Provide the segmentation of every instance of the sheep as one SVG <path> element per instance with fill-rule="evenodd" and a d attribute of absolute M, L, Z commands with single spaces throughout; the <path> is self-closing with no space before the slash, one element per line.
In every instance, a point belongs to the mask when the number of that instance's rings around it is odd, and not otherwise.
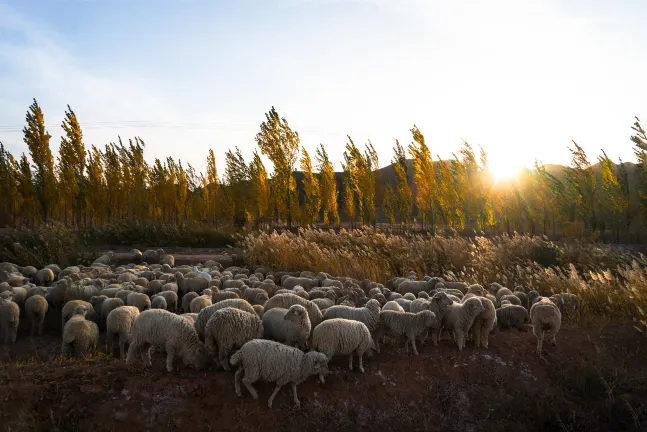
<path fill-rule="evenodd" d="M 530 318 L 533 328 L 533 332 L 537 338 L 537 353 L 540 357 L 544 336 L 549 336 L 553 346 L 556 346 L 556 336 L 561 326 L 562 315 L 558 307 L 547 298 L 541 297 L 532 305 L 530 312 Z"/>
<path fill-rule="evenodd" d="M 499 306 L 501 307 L 499 308 L 509 307 L 507 306 L 512 306 L 512 303 L 508 300 L 502 300 Z"/>
<path fill-rule="evenodd" d="M 31 297 L 36 295 L 40 295 L 44 297 L 48 296 L 48 289 L 44 287 L 38 286 L 31 286 L 26 289 L 25 301 Z"/>
<path fill-rule="evenodd" d="M 265 310 L 263 306 L 259 305 L 254 305 L 252 306 L 257 315 L 262 319 L 264 315 Z"/>
<path fill-rule="evenodd" d="M 106 318 L 106 353 L 114 353 L 115 339 L 119 346 L 121 359 L 125 359 L 126 345 L 130 343 L 132 326 L 136 318 L 140 313 L 139 309 L 133 306 L 119 306 L 109 312 Z"/>
<path fill-rule="evenodd" d="M 181 314 L 180 317 L 187 320 L 190 324 L 194 326 L 197 318 L 198 314 L 190 313 L 183 313 L 185 314 Z"/>
<path fill-rule="evenodd" d="M 200 296 L 199 295 L 199 294 L 195 292 L 188 292 L 182 297 L 181 308 L 182 312 L 187 313 L 191 312 L 190 311 L 190 304 L 192 300 Z M 219 293 L 215 293 L 212 298 L 212 299 L 216 300 L 215 299 L 214 297 Z"/>
<path fill-rule="evenodd" d="M 496 309 L 497 325 L 498 329 L 516 328 L 520 331 L 527 331 L 526 325 L 530 320 L 528 311 L 525 307 L 517 305 L 509 305 L 509 306 Z"/>
<path fill-rule="evenodd" d="M 468 284 L 464 282 L 452 281 L 444 281 L 440 283 L 442 283 L 446 289 L 453 289 L 461 291 L 463 294 L 467 293 L 468 288 Z"/>
<path fill-rule="evenodd" d="M 429 300 L 418 299 L 411 303 L 410 313 L 415 313 L 427 309 L 434 312 L 439 323 L 441 322 L 447 307 L 453 303 L 452 299 L 450 299 L 448 295 L 443 292 L 438 292 Z M 427 331 L 422 333 L 420 338 L 421 344 L 424 345 L 428 335 Z M 432 333 L 432 344 L 437 347 L 438 341 L 434 336 L 434 333 Z"/>
<path fill-rule="evenodd" d="M 247 288 L 243 293 L 243 298 L 247 300 L 250 304 L 255 305 L 264 305 L 269 299 L 268 293 L 264 290 L 259 288 Z"/>
<path fill-rule="evenodd" d="M 143 254 L 142 253 L 142 252 L 137 249 L 132 249 L 130 252 L 130 258 L 131 262 L 133 262 L 137 263 L 142 261 Z"/>
<path fill-rule="evenodd" d="M 201 292 L 209 287 L 209 280 L 204 278 L 185 278 L 181 272 L 176 272 L 174 275 L 179 289 L 182 293 L 193 292 Z"/>
<path fill-rule="evenodd" d="M 266 313 L 273 308 L 278 307 L 286 309 L 295 304 L 300 304 L 306 308 L 311 324 L 311 329 L 313 329 L 323 320 L 323 316 L 319 308 L 316 304 L 309 300 L 304 299 L 294 294 L 277 294 L 266 302 L 264 306 Z"/>
<path fill-rule="evenodd" d="M 577 310 L 579 304 L 579 300 L 577 296 L 573 294 L 569 293 L 558 293 L 560 294 L 555 294 L 549 298 L 557 305 L 563 315 L 567 315 L 572 312 Z"/>
<path fill-rule="evenodd" d="M 410 280 L 406 279 L 397 285 L 397 291 L 402 294 L 411 293 L 415 296 L 422 291 L 429 291 L 436 285 L 426 281 L 422 281 Z"/>
<path fill-rule="evenodd" d="M 159 264 L 166 265 L 170 266 L 168 267 L 173 267 L 175 263 L 175 260 L 173 255 L 169 255 L 160 250 L 161 251 L 161 255 L 159 258 Z"/>
<path fill-rule="evenodd" d="M 482 347 L 487 349 L 489 344 L 489 334 L 492 330 L 496 321 L 496 311 L 493 302 L 484 297 L 477 297 L 477 299 L 481 301 L 484 310 L 475 317 L 471 329 L 473 331 L 475 347 Z M 470 299 L 464 300 L 462 302 L 466 302 Z"/>
<path fill-rule="evenodd" d="M 74 314 L 75 308 L 82 305 L 88 308 L 84 317 L 89 320 L 96 323 L 100 323 L 100 317 L 96 313 L 92 305 L 88 302 L 81 300 L 73 300 L 64 304 L 61 312 L 62 322 L 62 328 Z"/>
<path fill-rule="evenodd" d="M 22 268 L 21 267 L 20 272 L 24 277 L 28 279 L 32 279 L 36 274 L 38 270 L 35 267 L 31 266 L 26 266 Z"/>
<path fill-rule="evenodd" d="M 270 409 L 274 398 L 283 385 L 291 383 L 294 403 L 299 409 L 300 405 L 297 395 L 297 385 L 303 382 L 311 375 L 315 375 L 327 369 L 328 359 L 325 354 L 313 351 L 305 353 L 298 349 L 281 344 L 277 342 L 259 339 L 254 339 L 244 344 L 229 360 L 233 366 L 242 365 L 235 373 L 235 390 L 238 397 L 242 397 L 240 386 L 241 380 L 254 399 L 258 400 L 258 395 L 252 384 L 257 381 L 276 382 L 276 386 L 268 401 L 268 406 Z"/>
<path fill-rule="evenodd" d="M 521 291 L 514 291 L 513 294 L 518 297 L 520 301 L 522 306 L 527 309 L 529 309 L 529 299 L 526 293 Z"/>
<path fill-rule="evenodd" d="M 484 287 L 479 284 L 473 284 L 468 287 L 466 295 L 467 294 L 472 293 L 477 295 L 478 296 L 484 296 L 485 292 Z"/>
<path fill-rule="evenodd" d="M 102 302 L 101 306 L 100 315 L 100 321 L 104 327 L 106 325 L 106 321 L 108 316 L 111 311 L 117 308 L 125 305 L 124 301 L 118 298 L 107 298 Z"/>
<path fill-rule="evenodd" d="M 97 324 L 91 321 L 85 319 L 86 315 L 92 308 L 85 304 L 81 304 L 74 309 L 73 314 L 63 328 L 63 338 L 61 352 L 64 357 L 68 355 L 72 348 L 74 357 L 83 357 L 90 348 L 95 347 L 99 339 L 99 330 Z"/>
<path fill-rule="evenodd" d="M 11 298 L 6 296 L 0 296 L 0 340 L 7 344 L 16 342 L 17 333 L 20 315 L 20 309 L 17 303 L 11 300 Z"/>
<path fill-rule="evenodd" d="M 421 291 L 420 293 L 419 291 L 417 298 L 422 299 L 429 299 L 430 297 L 429 293 L 428 293 L 425 291 Z"/>
<path fill-rule="evenodd" d="M 291 346 L 296 346 L 302 349 L 306 349 L 306 342 L 310 336 L 311 326 L 307 311 L 303 305 L 295 304 L 288 309 L 278 308 L 274 308 L 265 312 L 262 320 L 263 324 L 265 338 L 279 341 Z"/>
<path fill-rule="evenodd" d="M 438 326 L 438 321 L 434 313 L 428 310 L 424 310 L 417 313 L 402 312 L 386 310 L 379 313 L 379 327 L 376 333 L 376 340 L 386 333 L 391 335 L 400 336 L 406 336 L 405 349 L 408 350 L 409 343 L 411 344 L 414 355 L 418 355 L 418 353 L 415 342 L 416 337 L 420 335 L 432 327 Z"/>
<path fill-rule="evenodd" d="M 212 278 L 210 274 L 206 272 L 202 272 L 198 270 L 197 266 L 194 266 L 193 269 L 193 273 L 195 274 L 195 278 L 202 278 L 207 280 L 211 282 Z"/>
<path fill-rule="evenodd" d="M 245 299 L 227 299 L 211 305 L 200 311 L 196 320 L 195 321 L 195 329 L 200 339 L 204 339 L 204 330 L 209 319 L 216 311 L 228 307 L 233 307 L 249 313 L 255 313 L 253 308 Z"/>
<path fill-rule="evenodd" d="M 522 305 L 521 300 L 515 295 L 504 295 L 499 298 L 499 303 L 500 305 L 502 301 L 507 301 L 514 305 Z"/>
<path fill-rule="evenodd" d="M 448 306 L 443 316 L 440 327 L 434 330 L 433 338 L 437 341 L 442 327 L 454 333 L 455 339 L 458 346 L 459 350 L 463 350 L 465 343 L 465 337 L 471 327 L 476 317 L 486 309 L 478 298 L 469 298 L 463 303 L 455 302 Z"/>
<path fill-rule="evenodd" d="M 114 254 L 111 250 L 105 254 L 95 259 L 92 265 L 98 264 L 101 265 L 109 265 L 112 258 L 113 258 Z"/>
<path fill-rule="evenodd" d="M 142 255 L 142 261 L 143 261 L 150 264 L 151 263 L 158 263 L 160 255 L 160 250 L 163 254 L 164 253 L 162 249 L 154 250 L 149 250 L 151 249 L 144 251 Z"/>
<path fill-rule="evenodd" d="M 52 282 L 54 282 L 55 278 L 55 274 L 51 269 L 47 268 L 42 269 L 37 271 L 33 278 L 34 283 L 40 286 L 50 286 Z"/>
<path fill-rule="evenodd" d="M 263 338 L 264 330 L 264 324 L 256 314 L 243 311 L 235 308 L 228 307 L 219 310 L 214 313 L 208 321 L 205 328 L 205 342 L 206 346 L 214 357 L 217 357 L 218 361 L 225 371 L 229 371 L 230 369 L 228 357 L 230 352 L 235 348 L 240 348 L 247 342 L 254 339 L 259 339 Z"/>
<path fill-rule="evenodd" d="M 405 312 L 410 312 L 410 309 L 412 301 L 416 299 L 414 298 L 413 300 L 404 298 L 405 297 L 400 297 L 402 298 L 397 298 L 393 300 L 401 306 Z"/>
<path fill-rule="evenodd" d="M 162 309 L 167 310 L 167 305 L 166 300 L 164 297 L 160 296 L 153 296 L 151 300 L 151 309 Z"/>
<path fill-rule="evenodd" d="M 282 287 L 286 289 L 294 289 L 294 287 L 299 286 L 303 287 L 307 291 L 308 291 L 316 287 L 320 286 L 321 282 L 319 279 L 313 279 L 305 277 L 298 277 L 288 276 L 281 284 Z"/>
<path fill-rule="evenodd" d="M 378 301 L 374 299 L 372 299 L 367 302 L 365 306 L 361 308 L 356 308 L 338 305 L 328 308 L 323 316 L 324 320 L 336 318 L 340 318 L 349 319 L 362 322 L 367 326 L 372 335 L 374 335 L 380 324 L 380 313 L 381 307 Z M 380 352 L 378 339 L 374 337 L 375 349 L 378 353 Z"/>
<path fill-rule="evenodd" d="M 502 297 L 506 295 L 513 295 L 513 293 L 510 289 L 503 287 L 499 289 L 498 289 L 495 295 L 497 302 L 500 302 L 501 298 Z"/>
<path fill-rule="evenodd" d="M 369 353 L 375 346 L 368 327 L 364 324 L 358 321 L 336 318 L 322 322 L 313 332 L 311 349 L 325 354 L 329 361 L 336 355 L 349 355 L 349 370 L 353 370 L 353 354 L 357 355 L 359 359 L 359 371 L 364 374 L 362 360 L 364 353 Z M 319 373 L 319 378 L 322 384 L 325 383 L 323 373 Z"/>
<path fill-rule="evenodd" d="M 126 301 L 126 305 L 130 306 L 134 306 L 138 308 L 140 312 L 151 309 L 151 301 L 149 297 L 145 294 L 136 292 L 131 292 L 127 297 Z"/>
<path fill-rule="evenodd" d="M 400 304 L 399 304 L 395 301 L 389 301 L 383 306 L 382 307 L 382 311 L 388 310 L 395 311 L 404 312 L 404 310 Z"/>
<path fill-rule="evenodd" d="M 44 296 L 40 295 L 35 295 L 28 298 L 25 303 L 25 309 L 27 317 L 31 324 L 31 334 L 33 337 L 38 331 L 38 335 L 42 335 L 44 321 L 48 308 L 48 303 Z"/>
<path fill-rule="evenodd" d="M 167 310 L 174 313 L 177 312 L 178 300 L 178 294 L 172 291 L 163 291 L 155 295 L 156 296 L 164 297 L 166 301 L 167 305 Z"/>
<path fill-rule="evenodd" d="M 415 300 L 417 297 L 413 293 L 409 292 L 408 292 L 403 295 L 403 299 L 405 299 L 411 301 Z"/>
<path fill-rule="evenodd" d="M 167 372 L 172 372 L 175 358 L 180 357 L 185 365 L 190 365 L 199 370 L 205 366 L 209 358 L 208 352 L 199 339 L 193 327 L 189 321 L 165 310 L 155 309 L 142 312 L 136 318 L 132 327 L 131 341 L 126 360 L 127 365 L 132 365 L 137 355 L 140 355 L 145 366 L 152 367 L 150 356 L 150 348 L 156 346 L 163 346 L 167 354 L 166 365 Z"/>
<path fill-rule="evenodd" d="M 332 299 L 328 298 L 316 298 L 312 300 L 311 301 L 318 306 L 320 310 L 323 310 L 328 308 L 334 305 L 335 303 Z"/>
<path fill-rule="evenodd" d="M 205 289 L 202 295 L 191 300 L 190 307 L 190 313 L 199 313 L 203 309 L 211 305 L 212 303 L 212 289 Z"/>

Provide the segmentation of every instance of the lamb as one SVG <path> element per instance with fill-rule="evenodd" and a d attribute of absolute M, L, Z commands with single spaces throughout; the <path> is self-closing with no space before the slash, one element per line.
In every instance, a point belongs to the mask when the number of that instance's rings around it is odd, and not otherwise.
<path fill-rule="evenodd" d="M 509 306 L 496 309 L 497 325 L 499 329 L 515 328 L 521 331 L 527 331 L 526 325 L 530 320 L 528 311 L 525 307 L 517 305 L 509 305 Z"/>
<path fill-rule="evenodd" d="M 100 323 L 100 317 L 96 313 L 92 305 L 88 302 L 81 300 L 73 300 L 66 303 L 62 309 L 61 313 L 62 319 L 62 327 L 64 328 L 65 325 L 74 314 L 75 308 L 82 305 L 88 308 L 84 317 L 89 320 L 96 323 Z"/>
<path fill-rule="evenodd" d="M 202 295 L 193 299 L 190 304 L 190 313 L 199 313 L 203 309 L 211 305 L 212 305 L 212 289 L 205 289 Z"/>
<path fill-rule="evenodd" d="M 165 310 L 156 309 L 143 311 L 137 316 L 132 327 L 131 342 L 126 361 L 127 365 L 132 365 L 137 355 L 141 355 L 143 363 L 148 367 L 152 366 L 150 356 L 150 348 L 156 346 L 163 346 L 167 354 L 166 367 L 168 372 L 172 372 L 175 358 L 180 357 L 185 365 L 190 365 L 199 370 L 205 366 L 209 358 L 208 352 L 204 346 L 199 340 L 198 336 L 189 321 Z"/>
<path fill-rule="evenodd" d="M 54 283 L 55 275 L 52 269 L 46 268 L 37 271 L 33 278 L 34 283 L 40 286 L 44 286 L 46 287 L 50 286 L 53 281 Z"/>
<path fill-rule="evenodd" d="M 227 299 L 214 304 L 200 311 L 196 320 L 195 321 L 195 329 L 200 339 L 204 339 L 204 330 L 209 319 L 216 311 L 227 307 L 231 307 L 254 314 L 255 312 L 252 306 L 244 299 Z"/>
<path fill-rule="evenodd" d="M 235 308 L 228 307 L 219 310 L 214 313 L 208 321 L 205 328 L 205 342 L 207 347 L 213 356 L 217 357 L 224 370 L 229 371 L 230 369 L 228 357 L 230 352 L 235 348 L 240 348 L 247 342 L 254 339 L 262 339 L 264 332 L 264 324 L 256 314 L 243 311 Z"/>
<path fill-rule="evenodd" d="M 268 300 L 264 307 L 266 313 L 273 308 L 277 307 L 286 309 L 295 304 L 300 304 L 306 308 L 311 324 L 311 329 L 313 329 L 324 319 L 320 310 L 316 304 L 309 300 L 304 299 L 294 294 L 289 294 L 278 294 Z"/>
<path fill-rule="evenodd" d="M 44 296 L 40 295 L 35 295 L 28 298 L 25 303 L 25 308 L 26 314 L 31 324 L 31 335 L 34 336 L 37 330 L 39 335 L 42 335 L 44 321 L 48 308 L 48 303 Z"/>
<path fill-rule="evenodd" d="M 201 278 L 185 278 L 181 272 L 176 272 L 174 275 L 179 289 L 182 293 L 195 292 L 201 292 L 209 287 L 209 279 Z"/>
<path fill-rule="evenodd" d="M 119 346 L 121 359 L 125 359 L 126 345 L 130 344 L 132 327 L 136 318 L 140 313 L 139 309 L 133 306 L 119 306 L 108 313 L 106 320 L 106 352 L 111 354 L 114 350 L 115 338 Z"/>
<path fill-rule="evenodd" d="M 501 296 L 499 300 L 499 304 L 504 301 L 507 301 L 514 305 L 522 305 L 521 300 L 517 296 L 513 294 L 514 295 L 505 295 Z"/>
<path fill-rule="evenodd" d="M 134 306 L 138 308 L 140 312 L 151 309 L 151 301 L 149 297 L 145 294 L 136 292 L 131 292 L 127 297 L 126 301 L 126 305 L 130 306 Z"/>
<path fill-rule="evenodd" d="M 493 302 L 486 298 L 482 297 L 477 297 L 477 299 L 481 301 L 484 310 L 475 317 L 471 329 L 473 331 L 475 347 L 482 347 L 487 349 L 489 344 L 489 334 L 492 330 L 496 321 L 496 311 Z M 470 301 L 464 299 L 464 302 Z"/>
<path fill-rule="evenodd" d="M 406 336 L 405 349 L 411 344 L 414 354 L 418 356 L 418 353 L 415 342 L 416 337 L 420 335 L 431 327 L 438 326 L 438 321 L 434 313 L 428 310 L 424 310 L 417 313 L 390 311 L 382 311 L 379 315 L 380 324 L 376 334 L 376 341 L 385 333 L 397 336 Z"/>
<path fill-rule="evenodd" d="M 364 374 L 362 360 L 364 353 L 369 353 L 375 346 L 368 327 L 364 324 L 358 321 L 335 318 L 323 322 L 313 330 L 312 343 L 311 349 L 324 353 L 329 361 L 336 355 L 349 355 L 349 370 L 353 369 L 352 361 L 354 353 L 359 359 L 359 371 Z M 325 383 L 323 373 L 319 373 L 319 378 L 322 384 Z"/>
<path fill-rule="evenodd" d="M 469 298 L 464 303 L 456 302 L 448 306 L 442 319 L 441 327 L 434 330 L 433 338 L 436 340 L 440 339 L 438 337 L 442 328 L 454 333 L 455 339 L 460 351 L 465 347 L 465 337 L 472 325 L 476 317 L 486 309 L 479 298 Z"/>
<path fill-rule="evenodd" d="M 382 307 L 382 311 L 388 310 L 393 311 L 404 312 L 404 310 L 400 304 L 399 304 L 395 301 L 389 301 L 383 306 Z"/>
<path fill-rule="evenodd" d="M 324 320 L 336 318 L 343 318 L 362 322 L 366 325 L 373 336 L 375 344 L 375 349 L 378 353 L 380 352 L 378 339 L 374 336 L 380 324 L 380 313 L 381 307 L 378 301 L 374 299 L 372 299 L 367 302 L 365 306 L 361 308 L 356 308 L 338 305 L 328 308 L 323 317 Z"/>
<path fill-rule="evenodd" d="M 264 290 L 259 288 L 247 288 L 243 293 L 243 298 L 247 300 L 250 304 L 255 305 L 264 305 L 269 299 L 268 293 Z"/>
<path fill-rule="evenodd" d="M 178 294 L 172 291 L 163 291 L 155 295 L 156 296 L 164 297 L 166 301 L 167 305 L 167 310 L 174 313 L 177 312 L 178 298 Z"/>
<path fill-rule="evenodd" d="M 151 309 L 162 309 L 167 310 L 167 305 L 166 300 L 164 297 L 160 296 L 153 296 L 151 300 Z"/>
<path fill-rule="evenodd" d="M 306 380 L 310 375 L 314 375 L 326 370 L 328 359 L 324 353 L 312 352 L 305 353 L 298 349 L 281 344 L 277 342 L 259 339 L 254 339 L 244 344 L 230 359 L 232 365 L 242 365 L 235 373 L 235 388 L 237 396 L 242 397 L 240 382 L 242 381 L 254 399 L 258 400 L 258 395 L 252 384 L 257 381 L 276 382 L 276 386 L 268 401 L 268 407 L 272 408 L 272 401 L 283 385 L 290 383 L 292 387 L 295 406 L 300 407 L 300 403 L 297 396 L 297 385 Z"/>
<path fill-rule="evenodd" d="M 533 328 L 533 332 L 537 338 L 537 354 L 541 356 L 542 345 L 544 337 L 550 337 L 552 345 L 556 346 L 556 336 L 561 326 L 562 315 L 558 307 L 546 298 L 541 297 L 532 305 L 530 312 L 530 318 Z"/>
<path fill-rule="evenodd" d="M 72 317 L 67 322 L 63 329 L 63 338 L 61 351 L 64 357 L 68 355 L 72 349 L 75 357 L 83 357 L 91 347 L 95 347 L 99 339 L 99 330 L 97 324 L 91 321 L 85 319 L 87 313 L 92 309 L 89 305 L 81 304 L 74 309 Z"/>
<path fill-rule="evenodd" d="M 7 344 L 16 342 L 17 333 L 20 315 L 20 309 L 17 303 L 13 302 L 10 297 L 4 296 L 0 296 L 0 340 Z"/>
<path fill-rule="evenodd" d="M 265 312 L 262 320 L 264 331 L 264 337 L 267 339 L 272 339 L 286 344 L 292 346 L 296 346 L 302 349 L 306 349 L 306 342 L 310 336 L 311 326 L 307 311 L 303 305 L 295 304 L 288 309 L 278 308 L 274 308 Z"/>
<path fill-rule="evenodd" d="M 189 313 L 190 311 L 190 305 L 191 301 L 199 296 L 200 295 L 196 292 L 187 292 L 182 298 L 182 305 L 181 310 L 185 313 Z M 212 298 L 215 302 L 219 301 L 215 299 L 215 296 L 220 293 L 215 293 Z"/>

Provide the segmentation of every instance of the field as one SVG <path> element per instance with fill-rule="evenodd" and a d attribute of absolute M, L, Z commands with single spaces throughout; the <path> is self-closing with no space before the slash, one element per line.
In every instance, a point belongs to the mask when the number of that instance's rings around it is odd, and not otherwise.
<path fill-rule="evenodd" d="M 438 347 L 418 345 L 420 356 L 405 353 L 402 345 L 384 347 L 382 353 L 365 360 L 365 374 L 348 370 L 347 357 L 335 358 L 330 365 L 331 374 L 322 386 L 312 377 L 299 386 L 300 410 L 293 405 L 288 385 L 276 397 L 273 410 L 266 403 L 274 385 L 256 383 L 261 399 L 254 401 L 246 391 L 241 399 L 234 394 L 233 373 L 212 370 L 198 371 L 186 368 L 167 374 L 162 353 L 153 355 L 153 370 L 129 369 L 123 361 L 105 354 L 103 333 L 98 351 L 78 360 L 60 358 L 61 329 L 60 312 L 49 310 L 43 335 L 29 338 L 29 323 L 22 317 L 16 346 L 0 345 L 0 430 L 13 431 L 219 430 L 262 431 L 296 430 L 311 431 L 336 430 L 495 431 L 644 431 L 647 423 L 647 349 L 642 321 L 647 282 L 643 256 L 624 249 L 603 249 L 589 245 L 558 245 L 528 236 L 506 237 L 492 240 L 379 234 L 368 231 L 335 233 L 305 229 L 299 233 L 249 235 L 239 241 L 249 265 L 260 264 L 283 270 L 313 270 L 384 282 L 390 277 L 413 270 L 420 274 L 438 274 L 484 284 L 497 280 L 507 285 L 539 290 L 544 294 L 569 291 L 579 295 L 582 308 L 564 320 L 555 348 L 546 342 L 542 358 L 536 355 L 536 339 L 531 332 L 512 330 L 491 333 L 489 350 L 468 346 L 461 353 L 446 335 Z M 175 257 L 186 262 L 204 261 L 211 256 L 204 253 L 195 257 L 183 251 Z"/>

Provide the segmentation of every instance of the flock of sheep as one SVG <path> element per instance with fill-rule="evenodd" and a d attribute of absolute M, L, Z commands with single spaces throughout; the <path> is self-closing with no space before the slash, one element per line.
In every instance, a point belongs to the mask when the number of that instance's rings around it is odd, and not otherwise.
<path fill-rule="evenodd" d="M 419 281 L 412 271 L 407 278 L 393 278 L 384 284 L 323 273 L 274 271 L 268 268 L 223 267 L 215 261 L 207 261 L 198 266 L 175 266 L 174 257 L 159 250 L 132 251 L 132 264 L 117 266 L 111 265 L 112 251 L 98 258 L 90 267 L 74 266 L 63 269 L 54 264 L 39 270 L 30 266 L 22 267 L 9 263 L 0 263 L 0 342 L 15 343 L 21 313 L 29 319 L 31 334 L 42 334 L 46 313 L 60 310 L 62 322 L 62 355 L 83 356 L 98 344 L 100 331 L 105 332 L 106 351 L 113 354 L 118 345 L 120 355 L 129 366 L 139 359 L 147 366 L 151 366 L 151 351 L 166 352 L 166 368 L 173 372 L 175 360 L 200 370 L 212 362 L 226 370 L 238 365 L 235 375 L 235 392 L 241 397 L 241 381 L 256 400 L 258 396 L 252 384 L 259 380 L 276 383 L 276 387 L 268 402 L 269 407 L 282 385 L 291 384 L 294 402 L 298 407 L 297 385 L 313 374 L 324 384 L 330 359 L 335 356 L 349 356 L 349 368 L 353 370 L 353 357 L 357 355 L 358 369 L 363 372 L 363 355 L 380 351 L 380 343 L 403 343 L 418 355 L 416 341 L 424 345 L 430 331 L 434 347 L 440 342 L 443 330 L 447 331 L 461 351 L 469 340 L 476 347 L 488 348 L 488 335 L 493 331 L 514 328 L 524 331 L 531 327 L 537 338 L 537 351 L 540 356 L 544 338 L 555 344 L 563 313 L 577 307 L 578 299 L 571 294 L 558 294 L 547 298 L 534 291 L 525 292 L 520 286 L 513 291 L 493 282 L 486 291 L 483 286 L 426 276 Z"/>

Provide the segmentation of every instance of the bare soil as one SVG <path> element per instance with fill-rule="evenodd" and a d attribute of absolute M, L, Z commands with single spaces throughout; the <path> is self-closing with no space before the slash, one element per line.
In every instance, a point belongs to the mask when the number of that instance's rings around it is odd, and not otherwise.
<path fill-rule="evenodd" d="M 0 347 L 0 431 L 169 431 L 173 430 L 300 431 L 520 431 L 647 431 L 647 350 L 644 337 L 629 325 L 592 325 L 585 328 L 565 325 L 559 333 L 557 347 L 546 345 L 543 360 L 535 355 L 536 340 L 533 335 L 516 331 L 493 333 L 490 338 L 490 349 L 475 349 L 469 346 L 461 353 L 448 338 L 437 347 L 419 346 L 420 356 L 407 355 L 401 346 L 385 346 L 381 353 L 365 360 L 365 374 L 348 370 L 347 358 L 334 358 L 325 385 L 318 384 L 313 376 L 299 386 L 300 410 L 293 405 L 289 385 L 277 394 L 272 410 L 267 407 L 267 400 L 273 389 L 273 384 L 256 383 L 261 398 L 255 402 L 243 387 L 244 397 L 239 399 L 234 392 L 233 373 L 213 370 L 199 371 L 183 368 L 173 373 L 166 373 L 163 354 L 154 355 L 152 370 L 128 369 L 124 362 L 100 352 L 81 360 L 60 359 L 60 315 L 52 310 L 47 319 L 45 335 L 29 338 L 28 323 L 22 322 L 17 345 Z"/>

